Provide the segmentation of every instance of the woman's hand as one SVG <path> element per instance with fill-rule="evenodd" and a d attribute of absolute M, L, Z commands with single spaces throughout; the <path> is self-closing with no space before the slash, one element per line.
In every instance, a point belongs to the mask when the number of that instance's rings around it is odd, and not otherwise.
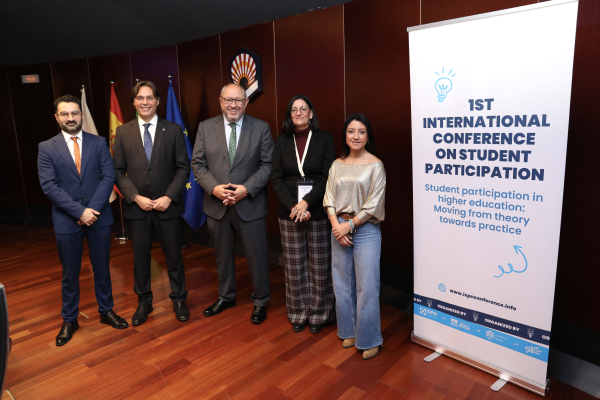
<path fill-rule="evenodd" d="M 301 200 L 296 206 L 292 208 L 291 212 L 289 217 L 296 222 L 307 220 L 306 216 L 310 214 L 307 211 L 308 207 L 308 203 L 304 200 Z"/>
<path fill-rule="evenodd" d="M 340 238 L 346 236 L 350 233 L 351 229 L 350 224 L 345 222 L 345 223 L 338 224 L 338 225 L 332 228 L 332 232 L 336 240 L 340 241 Z"/>
<path fill-rule="evenodd" d="M 345 247 L 349 247 L 353 244 L 349 235 L 345 235 L 347 236 L 339 237 L 341 238 L 337 239 L 340 244 Z"/>

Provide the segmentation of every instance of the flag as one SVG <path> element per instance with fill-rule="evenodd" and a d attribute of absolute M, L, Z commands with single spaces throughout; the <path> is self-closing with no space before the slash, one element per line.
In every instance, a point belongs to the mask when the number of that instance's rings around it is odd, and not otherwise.
<path fill-rule="evenodd" d="M 203 210 L 203 197 L 204 193 L 202 188 L 196 180 L 193 171 L 191 171 L 186 185 L 183 190 L 182 197 L 184 203 L 185 211 L 183 217 L 190 227 L 195 231 L 206 221 L 207 217 Z M 184 133 L 186 149 L 191 163 L 193 150 L 183 120 L 172 85 L 171 79 L 169 79 L 169 85 L 167 101 L 166 119 L 180 125 Z"/>
<path fill-rule="evenodd" d="M 115 84 L 111 84 L 111 99 L 110 103 L 109 124 L 109 145 L 111 156 L 113 156 L 113 151 L 115 139 L 116 131 L 118 127 L 124 124 L 124 120 L 121 111 L 114 89 Z M 117 194 L 122 197 L 123 197 L 115 184 L 109 200 L 111 202 L 117 198 Z"/>
<path fill-rule="evenodd" d="M 86 132 L 93 134 L 98 136 L 98 133 L 87 104 L 85 90 L 83 87 L 81 90 L 82 95 L 81 96 L 81 101 L 83 121 L 83 125 L 82 129 Z"/>

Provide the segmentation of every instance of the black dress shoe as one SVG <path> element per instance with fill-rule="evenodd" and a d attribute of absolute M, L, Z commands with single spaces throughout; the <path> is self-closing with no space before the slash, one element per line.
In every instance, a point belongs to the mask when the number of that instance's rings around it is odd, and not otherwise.
<path fill-rule="evenodd" d="M 292 326 L 294 332 L 300 332 L 304 330 L 306 325 L 305 323 L 293 323 Z"/>
<path fill-rule="evenodd" d="M 190 313 L 188 308 L 185 303 L 186 302 L 174 302 L 173 304 L 173 308 L 176 313 L 176 319 L 181 322 L 184 322 L 188 320 L 190 316 Z"/>
<path fill-rule="evenodd" d="M 219 300 L 204 310 L 204 316 L 207 317 L 211 317 L 216 315 L 219 314 L 226 309 L 230 308 L 235 307 L 236 303 L 235 300 L 230 301 L 226 301 L 219 299 Z"/>
<path fill-rule="evenodd" d="M 255 324 L 259 324 L 263 322 L 267 317 L 267 315 L 266 306 L 255 306 L 253 311 L 251 315 L 251 322 Z"/>
<path fill-rule="evenodd" d="M 100 320 L 102 324 L 107 324 L 116 329 L 124 329 L 128 327 L 129 326 L 125 319 L 119 316 L 111 310 L 107 314 L 103 315 L 100 316 Z"/>
<path fill-rule="evenodd" d="M 79 329 L 79 325 L 76 320 L 69 323 L 64 321 L 59 333 L 56 338 L 56 346 L 60 347 L 69 342 L 72 338 L 74 332 Z"/>
<path fill-rule="evenodd" d="M 142 324 L 147 320 L 148 314 L 152 312 L 154 310 L 153 309 L 152 305 L 140 304 L 134 314 L 132 318 L 132 325 L 134 326 L 138 326 Z"/>
<path fill-rule="evenodd" d="M 315 334 L 319 333 L 322 329 L 323 328 L 323 324 L 310 324 L 310 333 Z"/>

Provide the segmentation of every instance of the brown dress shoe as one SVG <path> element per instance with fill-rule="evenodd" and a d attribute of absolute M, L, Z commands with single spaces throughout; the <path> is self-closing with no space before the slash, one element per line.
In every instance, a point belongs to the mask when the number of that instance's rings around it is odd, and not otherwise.
<path fill-rule="evenodd" d="M 354 346 L 355 344 L 355 338 L 347 338 L 349 339 L 344 339 L 343 342 L 342 347 L 345 348 L 349 348 Z"/>
<path fill-rule="evenodd" d="M 379 346 L 376 346 L 363 352 L 363 359 L 366 360 L 370 359 L 374 357 L 378 354 L 379 348 Z"/>

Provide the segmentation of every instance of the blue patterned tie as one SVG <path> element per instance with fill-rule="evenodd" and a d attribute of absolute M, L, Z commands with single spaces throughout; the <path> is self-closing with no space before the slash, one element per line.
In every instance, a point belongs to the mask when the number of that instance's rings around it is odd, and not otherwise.
<path fill-rule="evenodd" d="M 150 162 L 152 152 L 152 148 L 153 146 L 151 136 L 149 131 L 150 123 L 143 124 L 144 128 L 145 126 L 144 137 L 144 149 L 149 164 Z"/>

